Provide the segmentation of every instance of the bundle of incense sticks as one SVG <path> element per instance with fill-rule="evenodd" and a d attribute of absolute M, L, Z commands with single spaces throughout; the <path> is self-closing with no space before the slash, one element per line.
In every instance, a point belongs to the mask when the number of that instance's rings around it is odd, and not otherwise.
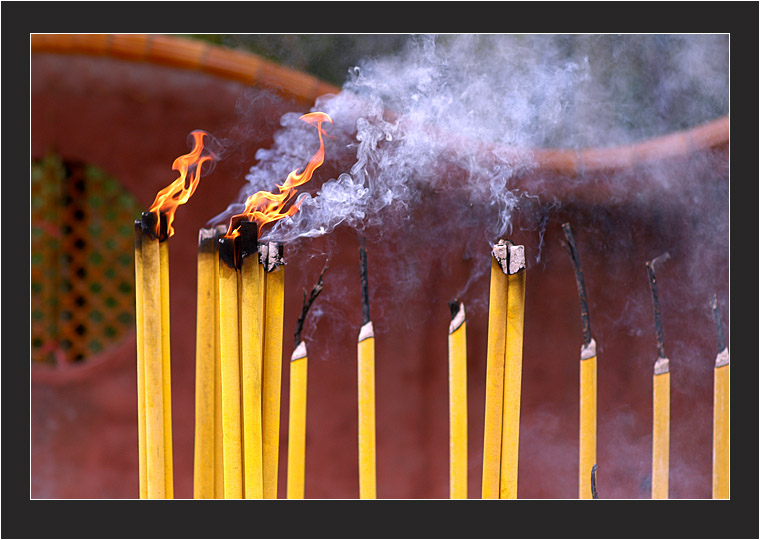
<path fill-rule="evenodd" d="M 492 250 L 488 329 L 482 484 L 482 498 L 496 498 L 513 499 L 517 497 L 517 484 L 522 366 L 522 351 L 524 319 L 526 261 L 523 246 L 514 244 L 508 240 L 498 240 Z"/>
<path fill-rule="evenodd" d="M 165 215 L 146 211 L 140 220 L 135 221 L 135 269 L 138 403 L 139 498 L 161 499 L 173 497 L 173 462 L 172 439 L 169 289 L 168 223 Z"/>
<path fill-rule="evenodd" d="M 282 324 L 284 285 L 284 266 L 281 243 L 257 244 L 257 225 L 252 222 L 242 222 L 234 235 L 225 235 L 222 227 L 212 230 L 202 230 L 199 235 L 198 268 L 198 327 L 196 357 L 196 424 L 194 482 L 194 498 L 276 498 L 279 443 L 279 421 L 282 349 Z"/>
<path fill-rule="evenodd" d="M 596 468 L 597 432 L 597 365 L 596 342 L 591 336 L 590 321 L 586 292 L 585 283 L 577 250 L 569 222 L 562 225 L 566 241 L 566 248 L 573 264 L 580 304 L 583 339 L 580 356 L 580 396 L 579 419 L 579 460 L 578 475 L 579 499 L 590 499 L 594 498 L 592 487 L 587 481 L 588 470 Z"/>
<path fill-rule="evenodd" d="M 652 476 L 651 499 L 667 499 L 669 495 L 669 454 L 670 432 L 670 360 L 665 356 L 663 330 L 661 316 L 658 290 L 655 272 L 655 263 L 670 259 L 670 253 L 665 253 L 645 263 L 648 274 L 654 309 L 654 319 L 657 342 L 658 357 L 654 365 L 653 382 L 653 427 Z"/>

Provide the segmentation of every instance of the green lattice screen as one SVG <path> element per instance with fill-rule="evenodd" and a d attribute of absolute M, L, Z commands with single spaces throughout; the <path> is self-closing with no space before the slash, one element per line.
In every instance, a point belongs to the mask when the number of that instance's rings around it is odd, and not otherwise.
<path fill-rule="evenodd" d="M 31 362 L 59 365 L 83 361 L 113 344 L 134 327 L 134 240 L 133 223 L 140 215 L 140 209 L 136 199 L 115 179 L 94 166 L 77 162 L 64 161 L 54 153 L 31 163 Z"/>

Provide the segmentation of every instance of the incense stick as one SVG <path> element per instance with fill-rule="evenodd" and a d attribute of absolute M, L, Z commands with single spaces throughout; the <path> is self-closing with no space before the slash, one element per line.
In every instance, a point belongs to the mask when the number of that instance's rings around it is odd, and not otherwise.
<path fill-rule="evenodd" d="M 509 261 L 507 283 L 507 314 L 503 398 L 502 433 L 499 498 L 504 499 L 517 499 L 519 447 L 523 339 L 525 298 L 526 264 L 523 246 L 513 244 L 507 240 Z"/>
<path fill-rule="evenodd" d="M 214 312 L 216 283 L 214 279 L 215 247 L 214 229 L 200 229 L 199 234 L 197 264 L 196 356 L 195 377 L 195 427 L 193 483 L 193 498 L 198 499 L 214 499 L 215 465 L 214 445 L 215 423 L 215 409 L 214 398 L 215 376 L 214 370 L 215 338 Z"/>
<path fill-rule="evenodd" d="M 569 223 L 563 223 L 562 228 L 566 241 L 564 245 L 573 265 L 580 305 L 583 340 L 580 357 L 579 455 L 578 475 L 579 499 L 589 499 L 594 497 L 587 480 L 588 469 L 596 463 L 597 439 L 597 363 L 596 342 L 591 336 L 590 321 L 585 283 L 580 261 L 572 231 Z"/>
<path fill-rule="evenodd" d="M 223 429 L 224 499 L 242 499 L 243 495 L 242 433 L 240 371 L 238 285 L 237 271 L 234 265 L 234 241 L 227 237 L 221 237 L 218 242 L 219 259 L 217 263 L 219 268 L 220 337 L 221 357 L 222 419 Z"/>
<path fill-rule="evenodd" d="M 728 499 L 730 483 L 730 393 L 730 371 L 729 352 L 726 346 L 720 314 L 717 302 L 717 295 L 713 297 L 712 309 L 717 335 L 718 351 L 715 362 L 714 373 L 713 418 L 712 494 L 712 499 Z"/>
<path fill-rule="evenodd" d="M 467 412 L 467 363 L 465 306 L 457 298 L 449 303 L 452 318 L 449 326 L 448 339 L 449 365 L 449 491 L 451 499 L 467 499 L 467 474 L 468 444 L 467 427 L 468 423 Z"/>
<path fill-rule="evenodd" d="M 508 244 L 503 240 L 499 240 L 492 248 L 489 301 L 488 337 L 486 376 L 483 455 L 482 472 L 482 499 L 498 499 L 500 495 L 500 479 L 504 385 L 507 313 L 508 255 Z"/>
<path fill-rule="evenodd" d="M 654 365 L 653 384 L 653 440 L 652 463 L 652 499 L 667 499 L 669 488 L 669 459 L 670 425 L 670 383 L 669 360 L 665 355 L 664 340 L 664 334 L 662 325 L 658 291 L 654 265 L 658 262 L 670 259 L 670 253 L 666 252 L 654 259 L 645 263 L 648 273 L 654 308 L 654 317 L 658 354 L 658 358 Z"/>
<path fill-rule="evenodd" d="M 160 269 L 159 240 L 148 235 L 143 221 L 142 252 L 143 283 L 142 288 L 143 299 L 142 303 L 143 315 L 143 343 L 144 347 L 143 358 L 145 370 L 146 430 L 146 451 L 147 497 L 151 499 L 166 499 L 166 491 L 164 413 L 164 397 L 161 323 L 162 319 L 161 300 L 161 278 Z"/>
<path fill-rule="evenodd" d="M 263 485 L 265 499 L 277 499 L 281 389 L 283 328 L 284 292 L 284 278 L 285 270 L 282 254 L 283 247 L 281 243 L 271 242 L 260 246 L 260 255 L 265 271 L 265 309 L 263 363 L 262 381 Z"/>
<path fill-rule="evenodd" d="M 312 304 L 323 288 L 323 277 L 327 267 L 326 265 L 307 299 L 305 290 L 302 310 L 296 326 L 295 337 L 296 347 L 291 357 L 290 368 L 290 385 L 289 408 L 288 437 L 287 494 L 287 499 L 303 499 L 305 490 L 305 451 L 306 429 L 306 408 L 308 357 L 306 345 L 301 339 L 301 334 L 306 316 Z"/>
<path fill-rule="evenodd" d="M 168 239 L 159 242 L 161 305 L 161 341 L 163 398 L 164 402 L 163 408 L 164 420 L 164 446 L 166 493 L 166 498 L 170 499 L 174 497 L 173 466 L 172 421 L 171 380 L 170 326 L 170 295 Z"/>
<path fill-rule="evenodd" d="M 362 237 L 360 245 L 360 266 L 362 293 L 362 318 L 363 324 L 360 330 L 357 347 L 358 383 L 358 444 L 359 480 L 359 498 L 364 499 L 376 499 L 376 434 L 375 411 L 375 379 L 374 334 L 373 325 L 370 318 L 366 247 L 365 241 Z"/>
<path fill-rule="evenodd" d="M 214 315 L 213 319 L 214 335 L 214 499 L 224 499 L 224 466 L 223 433 L 222 388 L 221 381 L 221 347 L 220 324 L 220 304 L 218 282 L 219 284 L 219 263 L 218 241 L 225 233 L 225 227 L 221 225 L 214 228 L 213 253 Z"/>
<path fill-rule="evenodd" d="M 138 420 L 138 459 L 139 481 L 139 496 L 142 500 L 148 497 L 147 484 L 146 445 L 146 409 L 144 348 L 143 291 L 142 231 L 141 221 L 136 220 L 134 225 L 135 239 L 134 253 L 135 257 L 135 290 L 136 310 L 135 314 L 136 328 L 137 362 L 137 398 Z"/>
<path fill-rule="evenodd" d="M 242 222 L 239 228 L 239 235 L 236 240 L 239 244 L 240 275 L 240 325 L 242 414 L 243 430 L 244 495 L 246 499 L 263 499 L 263 453 L 262 430 L 262 376 L 263 354 L 263 316 L 264 304 L 263 283 L 263 267 L 260 263 L 257 250 L 258 228 L 255 222 Z"/>

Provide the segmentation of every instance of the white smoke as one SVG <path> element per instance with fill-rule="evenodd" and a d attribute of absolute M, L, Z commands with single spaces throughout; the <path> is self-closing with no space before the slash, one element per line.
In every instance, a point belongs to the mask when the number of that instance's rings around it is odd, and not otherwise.
<path fill-rule="evenodd" d="M 513 213 L 522 195 L 513 186 L 514 175 L 535 165 L 529 148 L 548 147 L 576 148 L 625 144 L 672 130 L 674 115 L 682 115 L 674 124 L 686 127 L 718 116 L 727 106 L 727 36 L 650 36 L 448 35 L 440 36 L 411 36 L 405 48 L 396 55 L 366 59 L 351 70 L 339 94 L 320 96 L 312 110 L 329 113 L 335 124 L 326 125 L 326 163 L 338 164 L 338 176 L 318 184 L 319 171 L 299 195 L 300 211 L 266 229 L 262 239 L 288 242 L 328 234 L 340 225 L 383 234 L 407 225 L 409 216 L 434 194 L 445 196 L 449 207 L 440 219 L 466 221 L 475 215 L 489 242 L 511 232 Z M 290 171 L 304 166 L 318 146 L 316 131 L 292 113 L 283 116 L 272 147 L 258 151 L 238 200 L 210 222 L 219 223 L 241 209 L 246 196 L 258 190 L 274 191 Z"/>

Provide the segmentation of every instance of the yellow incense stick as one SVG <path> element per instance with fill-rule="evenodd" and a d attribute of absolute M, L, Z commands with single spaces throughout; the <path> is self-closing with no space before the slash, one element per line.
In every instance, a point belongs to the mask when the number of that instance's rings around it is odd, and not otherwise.
<path fill-rule="evenodd" d="M 263 486 L 265 499 L 277 499 L 279 445 L 282 357 L 283 320 L 284 300 L 284 266 L 278 266 L 266 274 L 265 297 L 265 310 L 262 397 L 263 462 Z"/>
<path fill-rule="evenodd" d="M 451 499 L 467 499 L 468 464 L 467 370 L 466 327 L 465 309 L 463 303 L 455 301 L 451 303 L 453 317 L 449 327 L 448 345 L 449 361 L 449 486 Z"/>
<path fill-rule="evenodd" d="M 166 498 L 173 498 L 173 460 L 172 427 L 171 378 L 170 329 L 170 315 L 169 262 L 168 239 L 159 243 L 161 296 L 161 322 L 162 344 L 162 355 L 164 414 L 164 429 L 165 447 L 164 452 L 165 462 Z"/>
<path fill-rule="evenodd" d="M 517 499 L 521 389 L 525 293 L 525 269 L 524 246 L 509 245 L 509 274 L 507 280 L 507 315 L 503 399 L 502 440 L 500 474 L 500 499 Z"/>
<path fill-rule="evenodd" d="M 138 424 L 138 441 L 139 497 L 143 499 L 147 498 L 146 441 L 145 373 L 143 328 L 143 273 L 142 250 L 142 230 L 141 221 L 137 220 L 135 224 L 135 291 L 136 309 L 135 313 L 136 329 L 137 364 L 137 402 Z"/>
<path fill-rule="evenodd" d="M 242 300 L 240 314 L 241 328 L 241 367 L 243 410 L 243 436 L 245 487 L 245 499 L 263 499 L 262 424 L 262 365 L 263 295 L 262 286 L 263 268 L 256 255 L 243 258 L 241 272 L 241 296 Z"/>
<path fill-rule="evenodd" d="M 589 344 L 582 347 L 580 363 L 580 410 L 579 433 L 579 499 L 592 499 L 593 495 L 588 476 L 589 472 L 596 463 L 597 433 L 597 366 L 596 343 L 592 338 Z"/>
<path fill-rule="evenodd" d="M 147 497 L 151 499 L 166 499 L 164 411 L 161 321 L 162 316 L 159 241 L 144 234 L 142 239 L 143 293 L 143 332 L 145 379 L 146 425 L 146 455 Z"/>
<path fill-rule="evenodd" d="M 221 379 L 221 348 L 220 323 L 219 280 L 219 266 L 216 262 L 218 255 L 218 239 L 222 237 L 227 229 L 223 226 L 216 226 L 214 233 L 214 262 L 213 266 L 214 276 L 214 316 L 213 320 L 214 330 L 214 499 L 224 499 L 224 468 L 223 435 L 222 394 Z"/>
<path fill-rule="evenodd" d="M 501 241 L 494 246 L 491 262 L 491 271 L 489 301 L 488 336 L 486 376 L 482 478 L 482 499 L 498 499 L 500 494 L 500 479 L 503 405 L 504 369 L 506 340 L 507 298 L 507 274 L 502 264 L 507 265 L 507 245 Z"/>
<path fill-rule="evenodd" d="M 668 358 L 658 358 L 654 368 L 653 383 L 653 442 L 652 465 L 652 499 L 667 499 L 669 487 L 669 456 L 670 422 L 670 383 L 669 362 Z"/>
<path fill-rule="evenodd" d="M 288 499 L 304 499 L 305 469 L 306 404 L 307 389 L 308 354 L 305 343 L 301 341 L 291 357 L 290 370 L 288 441 L 287 494 Z"/>
<path fill-rule="evenodd" d="M 730 479 L 729 472 L 730 458 L 730 425 L 729 406 L 730 402 L 729 385 L 730 374 L 729 353 L 727 347 L 717 355 L 714 371 L 713 454 L 712 477 L 712 498 L 717 499 L 728 499 Z"/>
<path fill-rule="evenodd" d="M 195 379 L 195 427 L 193 495 L 195 499 L 207 499 L 214 498 L 215 482 L 215 457 L 214 452 L 215 418 L 214 390 L 215 384 L 214 364 L 215 346 L 215 333 L 214 317 L 216 281 L 214 279 L 214 269 L 216 262 L 214 247 L 215 242 L 213 229 L 200 229 L 199 234 L 199 241 L 197 261 L 196 360 Z"/>
<path fill-rule="evenodd" d="M 358 340 L 358 397 L 359 475 L 360 499 L 376 499 L 376 436 L 375 413 L 375 384 L 374 335 L 372 321 L 362 325 Z"/>
<path fill-rule="evenodd" d="M 219 272 L 220 336 L 223 440 L 224 478 L 224 499 L 243 499 L 243 476 L 240 385 L 238 302 L 237 271 L 220 258 L 218 264 Z"/>

